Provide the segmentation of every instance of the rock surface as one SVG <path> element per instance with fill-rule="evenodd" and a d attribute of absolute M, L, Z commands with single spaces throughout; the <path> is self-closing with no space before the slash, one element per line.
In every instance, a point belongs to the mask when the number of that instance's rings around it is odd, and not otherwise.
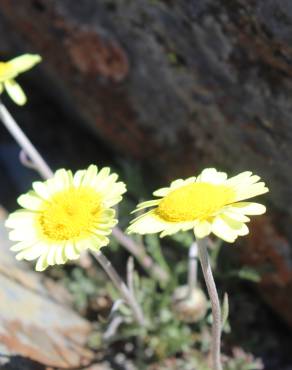
<path fill-rule="evenodd" d="M 68 293 L 48 279 L 43 278 L 43 274 L 33 272 L 28 269 L 26 265 L 17 262 L 9 251 L 9 245 L 6 230 L 3 226 L 3 212 L 1 212 L 0 221 L 0 249 L 1 253 L 0 270 L 0 354 L 0 365 L 1 369 L 19 370 L 34 369 L 46 370 L 52 367 L 65 369 L 74 367 L 85 366 L 93 360 L 93 354 L 86 347 L 87 338 L 91 330 L 90 324 L 73 312 L 68 303 Z"/>
<path fill-rule="evenodd" d="M 260 227 L 253 227 L 248 248 L 242 250 L 243 259 L 249 259 L 249 251 L 260 249 L 261 258 L 268 258 L 277 278 L 264 278 L 261 288 L 264 297 L 288 322 L 292 323 L 292 296 L 288 293 L 292 283 L 291 265 L 292 181 L 290 173 L 292 166 L 292 127 L 291 123 L 292 103 L 292 6 L 290 0 L 275 1 L 269 0 L 194 0 L 190 1 L 108 0 L 85 0 L 81 2 L 66 0 L 0 0 L 0 11 L 7 22 L 6 35 L 13 45 L 19 45 L 21 50 L 31 50 L 44 56 L 43 67 L 52 82 L 47 87 L 76 109 L 95 132 L 116 151 L 139 159 L 151 165 L 153 171 L 166 181 L 170 178 L 189 175 L 205 166 L 217 166 L 233 174 L 246 169 L 252 170 L 264 177 L 272 191 L 266 198 L 273 210 L 272 219 L 262 219 Z"/>

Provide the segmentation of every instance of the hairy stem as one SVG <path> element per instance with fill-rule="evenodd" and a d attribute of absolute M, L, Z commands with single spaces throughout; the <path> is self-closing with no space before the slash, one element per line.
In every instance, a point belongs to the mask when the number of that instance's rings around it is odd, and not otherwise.
<path fill-rule="evenodd" d="M 7 129 L 11 134 L 25 153 L 29 157 L 29 161 L 22 152 L 22 161 L 24 164 L 27 160 L 29 166 L 37 171 L 43 179 L 47 180 L 53 176 L 53 172 L 22 130 L 7 109 L 0 100 L 0 118 Z M 126 301 L 132 309 L 135 317 L 137 321 L 140 325 L 144 325 L 144 320 L 142 312 L 133 294 L 129 290 L 109 261 L 107 259 L 100 251 L 95 255 L 95 257 L 105 270 Z M 127 238 L 117 227 L 115 233 L 119 235 L 119 239 L 123 239 Z"/>
<path fill-rule="evenodd" d="M 0 100 L 0 119 L 22 149 L 20 156 L 21 162 L 26 166 L 34 169 L 39 173 L 42 178 L 46 180 L 53 176 L 53 172 L 40 154 L 19 126 L 8 110 Z M 136 257 L 137 259 L 146 270 L 150 270 L 157 279 L 167 281 L 169 277 L 167 273 L 157 265 L 145 251 L 144 246 L 138 244 L 128 237 L 116 226 L 113 230 L 113 234 L 120 244 Z"/>
<path fill-rule="evenodd" d="M 134 261 L 133 256 L 131 256 L 128 258 L 127 265 L 127 285 L 132 295 L 134 295 Z"/>
<path fill-rule="evenodd" d="M 51 177 L 53 173 L 45 161 L 30 141 L 18 125 L 7 109 L 0 100 L 0 118 L 7 129 L 11 134 L 20 146 L 29 157 L 32 162 L 36 165 L 35 168 L 39 173 L 42 177 L 46 179 Z"/>
<path fill-rule="evenodd" d="M 197 285 L 197 270 L 198 260 L 197 262 L 198 254 L 198 247 L 196 242 L 193 242 L 189 250 L 188 263 L 188 297 L 190 297 L 194 289 Z"/>
<path fill-rule="evenodd" d="M 168 273 L 157 264 L 153 260 L 146 252 L 144 245 L 136 243 L 134 240 L 127 236 L 117 227 L 115 227 L 112 232 L 117 241 L 135 257 L 144 268 L 147 271 L 157 280 L 165 282 L 169 279 Z"/>
<path fill-rule="evenodd" d="M 122 296 L 131 308 L 134 316 L 136 320 L 140 326 L 144 326 L 145 322 L 144 317 L 142 311 L 133 294 L 132 294 L 127 286 L 114 268 L 111 263 L 101 251 L 95 252 L 97 253 L 92 253 L 95 258 L 103 268 L 114 284 L 119 291 Z"/>
<path fill-rule="evenodd" d="M 221 309 L 217 291 L 212 272 L 207 249 L 207 239 L 206 238 L 202 239 L 197 240 L 199 256 L 202 268 L 203 273 L 207 288 L 211 303 L 212 309 L 213 320 L 212 329 L 212 348 L 211 346 L 212 364 L 213 370 L 222 370 L 220 355 L 221 339 L 221 326 L 222 328 L 221 319 Z"/>
<path fill-rule="evenodd" d="M 53 176 L 53 172 L 40 154 L 19 126 L 8 110 L 0 100 L 0 119 L 22 149 L 20 154 L 21 162 L 26 166 L 34 169 L 39 173 L 42 178 L 46 180 Z M 167 273 L 157 265 L 149 255 L 145 251 L 144 246 L 138 244 L 128 237 L 116 226 L 113 230 L 113 234 L 120 244 L 136 257 L 137 259 L 145 269 L 150 271 L 157 280 L 167 281 L 169 277 Z"/>

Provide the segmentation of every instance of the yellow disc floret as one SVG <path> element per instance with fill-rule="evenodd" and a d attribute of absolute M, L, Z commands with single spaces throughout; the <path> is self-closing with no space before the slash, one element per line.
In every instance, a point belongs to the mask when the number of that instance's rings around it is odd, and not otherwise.
<path fill-rule="evenodd" d="M 156 213 L 163 219 L 170 222 L 178 222 L 191 221 L 196 219 L 203 220 L 207 219 L 213 215 L 224 206 L 233 202 L 235 197 L 235 193 L 233 189 L 225 185 L 215 185 L 210 183 L 198 182 L 199 183 L 194 183 L 183 186 L 171 192 L 160 201 L 156 210 Z"/>
<path fill-rule="evenodd" d="M 99 220 L 99 216 L 102 209 L 101 202 L 101 196 L 93 189 L 89 187 L 75 188 L 74 187 L 58 192 L 47 202 L 44 202 L 44 206 L 39 214 L 37 220 L 38 228 L 45 237 L 52 241 L 61 241 L 84 238 L 89 235 L 95 225 Z"/>

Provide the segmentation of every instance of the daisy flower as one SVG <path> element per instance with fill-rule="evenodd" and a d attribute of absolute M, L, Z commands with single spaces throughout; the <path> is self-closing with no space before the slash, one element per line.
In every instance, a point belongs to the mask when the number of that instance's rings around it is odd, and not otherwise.
<path fill-rule="evenodd" d="M 78 170 L 73 177 L 72 172 L 64 169 L 58 170 L 52 178 L 44 182 L 33 182 L 33 190 L 19 197 L 17 202 L 24 208 L 11 214 L 6 221 L 6 226 L 13 229 L 9 234 L 10 240 L 17 242 L 11 250 L 19 253 L 15 256 L 19 260 L 37 260 L 36 271 L 42 271 L 50 265 L 63 264 L 68 260 L 73 260 L 78 258 L 83 250 L 90 249 L 96 251 L 109 243 L 108 235 L 116 224 L 115 210 L 110 208 L 122 200 L 122 195 L 126 190 L 125 184 L 117 181 L 118 175 L 111 173 L 109 168 L 102 168 L 99 172 L 95 165 L 91 165 L 85 170 Z"/>
<path fill-rule="evenodd" d="M 153 195 L 160 198 L 138 204 L 137 208 L 134 212 L 140 211 L 149 207 L 155 207 L 132 221 L 128 229 L 128 233 L 135 233 L 144 234 L 160 232 L 161 237 L 173 234 L 179 231 L 185 231 L 193 229 L 194 233 L 197 238 L 203 238 L 211 233 L 228 242 L 234 242 L 238 236 L 246 235 L 249 231 L 246 223 L 250 221 L 249 215 L 259 215 L 264 213 L 267 209 L 262 204 L 242 201 L 267 192 L 269 191 L 264 182 L 259 182 L 260 177 L 248 171 L 243 172 L 236 176 L 228 179 L 226 173 L 217 171 L 215 168 L 207 168 L 197 177 L 191 177 L 184 180 L 180 179 L 173 181 L 169 187 L 163 188 L 154 192 Z"/>
<path fill-rule="evenodd" d="M 31 54 L 25 54 L 10 60 L 11 61 L 6 62 L 0 62 L 0 96 L 4 90 L 4 88 L 10 97 L 16 104 L 20 105 L 24 105 L 27 100 L 26 96 L 19 84 L 14 80 L 18 75 L 32 68 L 41 61 L 41 57 L 39 55 Z"/>

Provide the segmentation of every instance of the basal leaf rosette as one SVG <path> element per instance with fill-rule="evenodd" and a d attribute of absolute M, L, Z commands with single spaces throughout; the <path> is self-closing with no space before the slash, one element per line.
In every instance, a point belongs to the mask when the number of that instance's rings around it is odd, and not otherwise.
<path fill-rule="evenodd" d="M 7 62 L 0 62 L 0 94 L 5 90 L 14 102 L 19 105 L 24 105 L 27 100 L 26 96 L 20 85 L 14 79 L 21 73 L 28 71 L 41 61 L 40 55 L 34 54 L 24 54 L 15 58 L 14 58 Z"/>
<path fill-rule="evenodd" d="M 33 182 L 33 191 L 20 196 L 17 201 L 23 208 L 11 214 L 6 222 L 6 226 L 13 229 L 9 234 L 10 240 L 18 242 L 10 249 L 17 252 L 16 259 L 33 260 L 37 259 L 36 270 L 41 271 L 45 269 L 50 265 L 63 264 L 68 260 L 77 259 L 82 251 L 89 249 L 96 251 L 109 243 L 108 236 L 117 222 L 115 218 L 115 211 L 112 207 L 121 201 L 122 195 L 126 190 L 125 184 L 117 181 L 118 175 L 110 172 L 110 168 L 106 167 L 99 171 L 95 165 L 91 165 L 85 170 L 79 170 L 73 175 L 71 170 L 59 169 L 52 178 L 44 182 Z"/>
<path fill-rule="evenodd" d="M 185 231 L 193 229 L 196 238 L 203 238 L 212 233 L 227 242 L 234 242 L 238 236 L 248 235 L 249 230 L 246 224 L 250 221 L 249 215 L 259 215 L 265 213 L 266 209 L 264 205 L 258 203 L 243 201 L 268 192 L 264 182 L 260 182 L 260 177 L 249 171 L 244 172 L 228 179 L 226 173 L 218 171 L 214 168 L 207 168 L 197 177 L 191 177 L 184 180 L 180 179 L 173 181 L 168 187 L 157 190 L 153 194 L 157 199 L 143 202 L 139 204 L 134 212 L 140 211 L 146 208 L 155 207 L 132 221 L 128 229 L 128 233 L 146 234 L 159 232 L 161 237 L 173 234 L 179 231 Z"/>

